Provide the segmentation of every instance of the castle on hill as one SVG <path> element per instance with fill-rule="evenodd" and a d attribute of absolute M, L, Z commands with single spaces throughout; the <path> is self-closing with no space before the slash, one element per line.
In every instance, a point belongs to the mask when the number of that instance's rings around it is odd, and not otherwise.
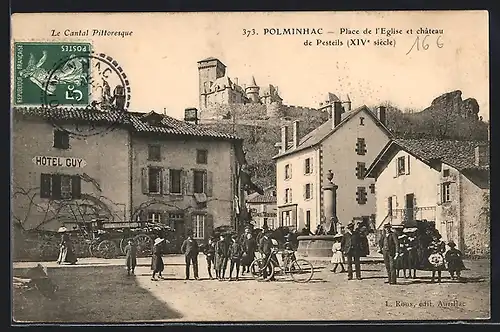
<path fill-rule="evenodd" d="M 218 58 L 210 57 L 198 62 L 199 82 L 199 117 L 202 122 L 207 122 L 229 120 L 233 122 L 243 122 L 247 120 L 267 120 L 271 118 L 286 120 L 300 117 L 306 112 L 313 112 L 322 117 L 330 117 L 334 102 L 341 101 L 345 111 L 349 111 L 351 107 L 351 102 L 348 95 L 342 97 L 329 92 L 317 108 L 288 105 L 284 105 L 277 86 L 270 84 L 266 86 L 259 86 L 253 75 L 247 84 L 240 84 L 237 77 L 230 78 L 226 72 L 226 66 Z"/>

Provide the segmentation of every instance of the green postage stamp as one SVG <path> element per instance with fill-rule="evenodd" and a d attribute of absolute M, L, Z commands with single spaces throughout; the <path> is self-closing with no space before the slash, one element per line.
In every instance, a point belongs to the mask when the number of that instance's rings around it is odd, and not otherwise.
<path fill-rule="evenodd" d="M 90 56 L 92 51 L 90 43 L 66 42 L 14 42 L 14 72 L 15 76 L 14 89 L 14 105 L 40 105 L 49 96 L 58 101 L 58 105 L 85 106 L 89 104 Z"/>

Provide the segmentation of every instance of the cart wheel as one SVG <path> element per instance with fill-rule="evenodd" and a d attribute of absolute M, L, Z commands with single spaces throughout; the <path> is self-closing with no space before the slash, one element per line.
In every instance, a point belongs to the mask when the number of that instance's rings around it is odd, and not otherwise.
<path fill-rule="evenodd" d="M 90 257 L 99 257 L 98 246 L 99 243 L 96 241 L 92 241 L 88 244 L 88 248 Z"/>
<path fill-rule="evenodd" d="M 112 241 L 108 240 L 104 240 L 98 245 L 97 249 L 100 257 L 108 259 L 117 257 L 116 256 L 117 248 L 116 244 Z"/>
<path fill-rule="evenodd" d="M 122 238 L 120 241 L 120 249 L 123 255 L 124 253 L 125 255 L 125 248 L 127 245 L 129 240 L 134 240 L 134 237 L 131 237 L 127 238 Z"/>
<path fill-rule="evenodd" d="M 134 240 L 137 246 L 137 257 L 143 257 L 148 256 L 151 254 L 152 248 L 152 244 L 153 242 L 150 236 L 146 234 L 140 234 L 136 236 L 135 235 Z"/>

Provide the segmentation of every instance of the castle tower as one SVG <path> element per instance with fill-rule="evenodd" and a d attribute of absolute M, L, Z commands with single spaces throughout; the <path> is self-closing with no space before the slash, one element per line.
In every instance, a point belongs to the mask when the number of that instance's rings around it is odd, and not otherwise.
<path fill-rule="evenodd" d="M 211 86 L 215 81 L 217 79 L 225 76 L 226 66 L 219 60 L 210 56 L 209 58 L 199 61 L 198 60 L 199 82 L 199 106 L 200 110 L 205 109 L 206 107 L 206 101 L 207 95 L 210 91 Z"/>
<path fill-rule="evenodd" d="M 255 79 L 252 75 L 252 80 L 250 85 L 246 87 L 245 91 L 248 98 L 250 99 L 251 103 L 259 103 L 260 99 L 259 92 L 260 94 L 260 88 L 256 83 Z"/>

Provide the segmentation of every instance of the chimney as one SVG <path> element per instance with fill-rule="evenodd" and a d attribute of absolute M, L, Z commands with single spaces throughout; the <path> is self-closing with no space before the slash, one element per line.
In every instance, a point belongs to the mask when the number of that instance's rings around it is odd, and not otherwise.
<path fill-rule="evenodd" d="M 299 143 L 299 120 L 295 120 L 293 123 L 293 148 L 297 148 L 297 147 Z"/>
<path fill-rule="evenodd" d="M 489 146 L 487 145 L 480 145 L 475 147 L 475 165 L 478 166 L 484 166 L 489 165 Z"/>
<path fill-rule="evenodd" d="M 286 152 L 287 148 L 288 140 L 289 140 L 288 133 L 288 128 L 285 124 L 281 129 L 281 153 L 282 153 Z"/>
<path fill-rule="evenodd" d="M 240 85 L 237 83 L 239 83 L 238 79 L 236 76 L 234 79 L 234 83 L 237 85 Z"/>
<path fill-rule="evenodd" d="M 163 113 L 163 115 L 167 115 L 167 110 L 168 109 L 164 108 Z"/>
<path fill-rule="evenodd" d="M 386 107 L 384 106 L 379 106 L 377 109 L 377 116 L 380 121 L 383 125 L 386 125 Z"/>
<path fill-rule="evenodd" d="M 186 108 L 185 110 L 184 121 L 190 123 L 198 124 L 199 119 L 198 118 L 198 110 L 195 108 Z"/>
<path fill-rule="evenodd" d="M 333 104 L 333 124 L 332 128 L 334 128 L 338 126 L 340 124 L 341 120 L 341 116 L 343 112 L 342 102 L 335 101 Z"/>

